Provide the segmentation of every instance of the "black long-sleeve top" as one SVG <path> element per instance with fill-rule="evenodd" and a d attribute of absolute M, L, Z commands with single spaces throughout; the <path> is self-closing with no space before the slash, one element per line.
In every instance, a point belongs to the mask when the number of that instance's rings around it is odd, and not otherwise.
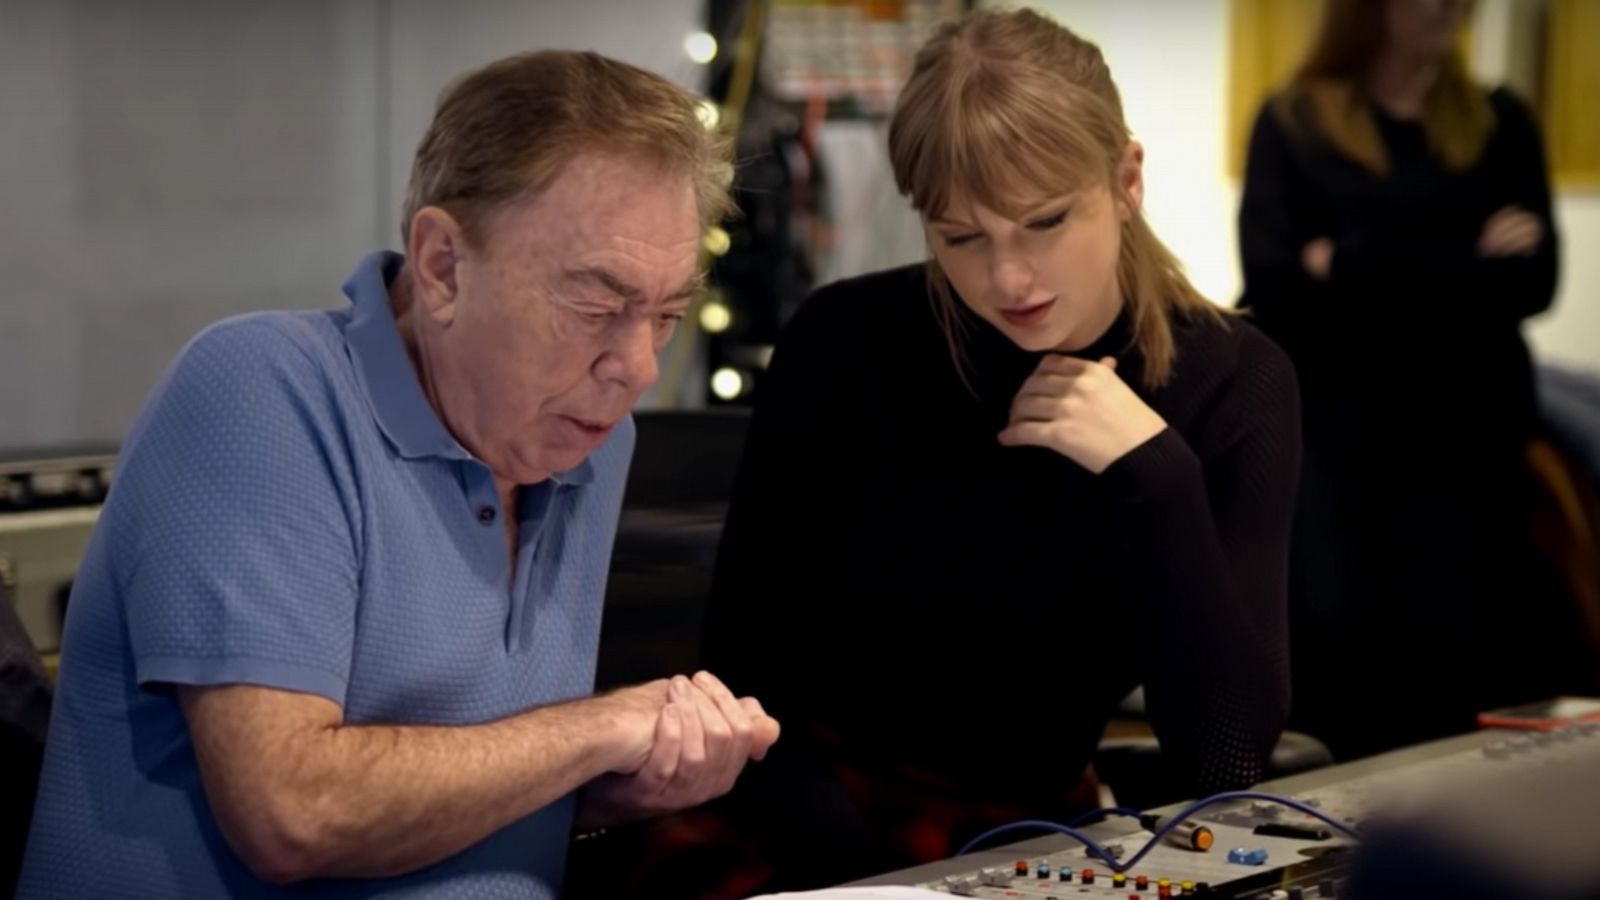
<path fill-rule="evenodd" d="M 718 561 L 706 638 L 706 663 L 740 692 L 756 694 L 785 725 L 785 753 L 807 753 L 812 732 L 835 734 L 851 762 L 866 768 L 912 762 L 946 774 L 972 796 L 1015 802 L 1063 794 L 1077 782 L 1119 700 L 1141 682 L 1162 748 L 1199 789 L 1247 784 L 1257 779 L 1285 720 L 1288 700 L 1285 588 L 1287 543 L 1299 455 L 1298 395 L 1292 368 L 1279 348 L 1242 320 L 1176 322 L 1176 369 L 1168 385 L 1153 392 L 1142 387 L 1142 359 L 1121 319 L 1079 358 L 1117 357 L 1120 374 L 1170 426 L 1096 476 L 1053 450 L 1000 446 L 1012 398 L 1041 360 L 963 309 L 972 385 L 963 384 L 934 316 L 923 267 L 892 270 L 835 284 L 815 294 L 787 327 L 762 386 Z"/>
<path fill-rule="evenodd" d="M 1246 289 L 1241 303 L 1292 358 L 1303 390 L 1306 461 L 1294 556 L 1295 727 L 1317 734 L 1341 756 L 1356 756 L 1472 728 L 1475 712 L 1566 688 L 1543 680 L 1549 663 L 1516 664 L 1510 650 L 1524 646 L 1548 653 L 1550 612 L 1529 545 L 1530 482 L 1522 455 L 1537 418 L 1531 362 L 1520 332 L 1520 321 L 1549 307 L 1556 285 L 1558 247 L 1540 138 L 1528 111 L 1509 93 L 1499 89 L 1488 96 L 1497 125 L 1479 161 L 1465 172 L 1451 172 L 1430 152 L 1423 126 L 1371 110 L 1390 162 L 1390 173 L 1380 178 L 1340 154 L 1291 108 L 1273 100 L 1259 115 L 1252 135 L 1238 225 Z M 1532 256 L 1484 257 L 1476 249 L 1486 221 L 1507 205 L 1538 215 L 1546 236 Z M 1314 280 L 1301 265 L 1302 247 L 1320 237 L 1335 242 L 1329 279 Z M 1353 709 L 1348 700 L 1398 686 L 1424 702 Z M 1461 667 L 1463 658 L 1495 658 L 1497 666 Z"/>
<path fill-rule="evenodd" d="M 1430 150 L 1421 123 L 1399 120 L 1371 108 L 1392 167 L 1388 176 L 1377 176 L 1340 154 L 1309 125 L 1288 126 L 1276 100 L 1261 110 L 1252 133 L 1239 219 L 1245 290 L 1241 305 L 1254 311 L 1260 324 L 1294 358 L 1307 399 L 1307 428 L 1348 445 L 1370 442 L 1381 455 L 1398 428 L 1430 431 L 1425 422 L 1493 422 L 1498 432 L 1524 435 L 1535 412 L 1530 363 L 1518 326 L 1523 319 L 1548 309 L 1555 292 L 1558 250 L 1542 143 L 1528 110 L 1502 88 L 1488 95 L 1497 126 L 1479 161 L 1466 172 L 1449 172 Z M 1514 204 L 1540 217 L 1546 237 L 1532 256 L 1485 257 L 1475 249 L 1485 224 L 1496 211 Z M 1310 278 L 1300 261 L 1303 246 L 1325 236 L 1336 244 L 1327 281 Z"/>

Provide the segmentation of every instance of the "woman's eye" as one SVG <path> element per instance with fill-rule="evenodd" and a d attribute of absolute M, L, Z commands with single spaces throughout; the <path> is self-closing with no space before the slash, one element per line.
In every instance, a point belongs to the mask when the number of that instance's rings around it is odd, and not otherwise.
<path fill-rule="evenodd" d="M 959 235 L 946 235 L 942 237 L 948 247 L 956 247 L 968 244 L 978 239 L 979 235 L 973 234 L 963 234 Z"/>
<path fill-rule="evenodd" d="M 1029 224 L 1029 228 L 1036 231 L 1046 231 L 1055 228 L 1063 223 L 1067 215 L 1067 211 L 1063 211 L 1043 219 L 1037 220 Z"/>

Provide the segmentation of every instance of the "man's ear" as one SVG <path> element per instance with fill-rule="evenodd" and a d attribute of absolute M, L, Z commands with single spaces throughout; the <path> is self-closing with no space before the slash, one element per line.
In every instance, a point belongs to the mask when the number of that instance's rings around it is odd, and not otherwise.
<path fill-rule="evenodd" d="M 438 207 L 429 206 L 421 209 L 414 216 L 410 224 L 407 250 L 413 273 L 414 295 L 413 302 L 419 304 L 417 312 L 440 325 L 448 326 L 453 319 L 458 295 L 457 267 L 465 248 L 465 231 L 457 220 L 446 211 Z"/>

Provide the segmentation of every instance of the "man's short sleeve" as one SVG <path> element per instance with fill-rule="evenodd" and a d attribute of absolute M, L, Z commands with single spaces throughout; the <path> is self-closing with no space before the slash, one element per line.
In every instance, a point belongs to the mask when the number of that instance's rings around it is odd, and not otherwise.
<path fill-rule="evenodd" d="M 359 580 L 360 497 L 335 384 L 334 359 L 300 322 L 255 315 L 223 323 L 197 336 L 176 362 L 149 403 L 124 450 L 107 511 L 112 554 L 139 686 L 245 683 L 318 694 L 343 705 L 350 669 Z"/>

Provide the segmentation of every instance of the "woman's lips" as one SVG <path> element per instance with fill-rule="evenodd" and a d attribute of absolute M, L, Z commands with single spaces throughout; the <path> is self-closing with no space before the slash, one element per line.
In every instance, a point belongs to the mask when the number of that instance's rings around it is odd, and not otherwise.
<path fill-rule="evenodd" d="M 999 310 L 1002 317 L 1010 324 L 1017 327 L 1031 327 L 1042 323 L 1054 305 L 1057 300 L 1053 299 L 1031 306 Z"/>

